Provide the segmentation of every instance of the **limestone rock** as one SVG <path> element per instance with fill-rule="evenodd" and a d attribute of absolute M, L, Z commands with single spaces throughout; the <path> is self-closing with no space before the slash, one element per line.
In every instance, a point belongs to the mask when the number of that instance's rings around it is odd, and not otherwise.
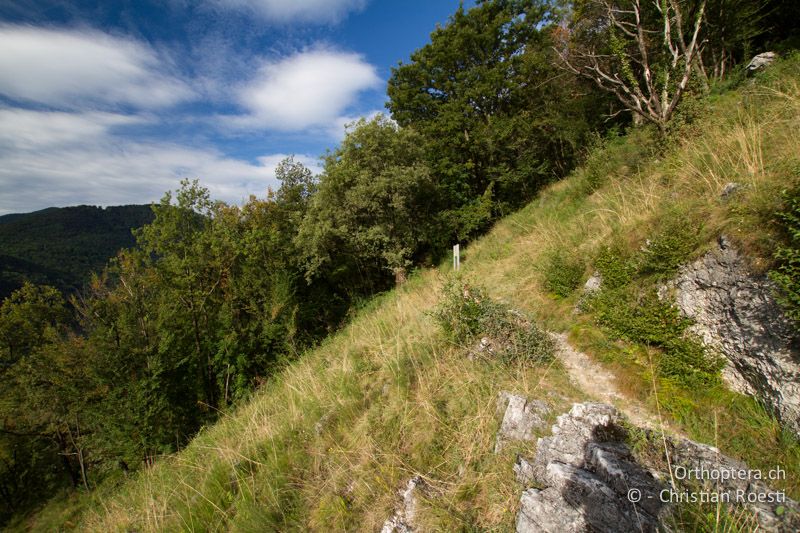
<path fill-rule="evenodd" d="M 573 314 L 578 314 L 584 312 L 586 309 L 589 299 L 600 291 L 602 287 L 602 277 L 599 272 L 594 272 L 588 279 L 584 285 L 580 298 L 577 301 L 573 310 Z"/>
<path fill-rule="evenodd" d="M 681 495 L 687 486 L 698 492 L 726 495 L 732 505 L 744 506 L 755 515 L 758 531 L 781 532 L 800 531 L 800 506 L 784 496 L 782 501 L 767 502 L 758 497 L 779 494 L 754 477 L 737 477 L 734 473 L 747 471 L 747 465 L 724 455 L 714 448 L 685 439 L 666 438 L 649 430 L 643 432 L 650 447 L 647 461 L 634 455 L 626 443 L 628 434 L 616 409 L 606 404 L 587 403 L 574 405 L 569 413 L 559 416 L 550 436 L 538 439 L 536 455 L 530 460 L 519 457 L 514 468 L 518 479 L 526 485 L 535 483 L 538 487 L 524 490 L 515 527 L 518 533 L 546 532 L 561 533 L 596 531 L 619 533 L 634 531 L 654 532 L 671 528 L 672 494 Z M 667 482 L 671 479 L 678 479 L 675 489 Z M 686 485 L 682 484 L 691 478 L 691 471 L 696 476 Z"/>
<path fill-rule="evenodd" d="M 528 486 L 535 482 L 535 476 L 533 464 L 525 458 L 518 455 L 515 462 L 513 469 L 515 473 L 517 481 L 524 486 Z"/>
<path fill-rule="evenodd" d="M 773 63 L 777 58 L 777 54 L 773 52 L 768 51 L 757 55 L 753 57 L 746 67 L 747 70 L 751 72 L 759 70 Z"/>
<path fill-rule="evenodd" d="M 677 305 L 682 314 L 695 322 L 691 329 L 703 339 L 704 343 L 725 356 L 727 363 L 722 377 L 736 391 L 758 397 L 773 409 L 785 425 L 800 435 L 800 338 L 792 322 L 786 318 L 773 296 L 774 286 L 766 277 L 751 274 L 744 259 L 726 238 L 722 236 L 717 250 L 682 268 L 677 277 L 668 287 L 674 292 Z"/>
<path fill-rule="evenodd" d="M 725 494 L 730 502 L 746 503 L 746 507 L 754 514 L 761 531 L 794 532 L 800 530 L 800 506 L 790 498 L 780 502 L 759 501 L 759 496 L 772 494 L 779 497 L 779 493 L 770 489 L 763 480 L 754 479 L 750 476 L 741 476 L 742 473 L 756 471 L 749 470 L 747 464 L 722 454 L 717 448 L 685 439 L 668 439 L 666 445 L 669 451 L 673 471 L 680 477 L 689 476 L 699 477 L 698 483 L 706 488 L 720 494 Z M 712 479 L 726 472 L 728 473 L 726 479 Z"/>
<path fill-rule="evenodd" d="M 602 285 L 602 278 L 599 272 L 594 272 L 592 276 L 590 276 L 584 285 L 583 290 L 584 294 L 593 294 L 600 290 Z"/>
<path fill-rule="evenodd" d="M 742 187 L 740 183 L 734 182 L 730 182 L 725 185 L 720 193 L 720 197 L 724 200 L 726 200 L 737 193 Z"/>
<path fill-rule="evenodd" d="M 562 533 L 592 531 L 610 532 L 655 531 L 659 523 L 659 515 L 663 506 L 657 495 L 663 486 L 643 467 L 637 464 L 622 440 L 624 436 L 619 411 L 607 404 L 586 403 L 574 405 L 569 413 L 559 416 L 551 437 L 539 438 L 537 452 L 532 462 L 518 461 L 517 477 L 533 477 L 538 484 L 546 486 L 542 489 L 528 489 L 523 494 L 516 526 L 517 532 L 557 532 Z M 634 487 L 642 494 L 641 501 L 634 502 L 628 501 L 628 490 Z"/>
<path fill-rule="evenodd" d="M 529 400 L 522 396 L 503 391 L 498 396 L 498 411 L 504 411 L 503 419 L 495 443 L 495 453 L 499 453 L 507 442 L 515 440 L 533 441 L 535 437 L 534 431 L 546 428 L 546 417 L 550 410 L 545 402 L 538 400 Z"/>
<path fill-rule="evenodd" d="M 415 521 L 418 509 L 418 493 L 425 490 L 427 486 L 424 480 L 420 476 L 415 476 L 409 480 L 405 488 L 399 492 L 402 499 L 394 515 L 385 521 L 380 533 L 414 533 L 416 530 Z"/>

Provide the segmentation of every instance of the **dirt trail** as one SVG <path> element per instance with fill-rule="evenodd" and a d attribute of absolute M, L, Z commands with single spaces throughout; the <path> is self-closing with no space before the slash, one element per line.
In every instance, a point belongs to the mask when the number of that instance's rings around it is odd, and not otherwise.
<path fill-rule="evenodd" d="M 596 401 L 612 404 L 625 414 L 632 423 L 638 426 L 654 429 L 660 429 L 661 425 L 657 417 L 649 412 L 645 407 L 622 394 L 617 387 L 615 378 L 613 374 L 591 359 L 588 355 L 575 349 L 568 341 L 565 333 L 550 333 L 556 343 L 557 355 L 568 372 L 571 380 L 575 385 Z M 672 429 L 667 426 L 668 432 Z"/>

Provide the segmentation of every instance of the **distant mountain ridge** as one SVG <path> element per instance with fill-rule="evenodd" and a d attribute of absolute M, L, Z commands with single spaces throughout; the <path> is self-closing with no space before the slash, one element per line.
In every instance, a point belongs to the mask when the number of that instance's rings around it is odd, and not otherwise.
<path fill-rule="evenodd" d="M 14 213 L 0 216 L 0 299 L 5 298 L 26 280 L 36 283 L 53 285 L 63 291 L 73 290 L 89 279 L 92 272 L 99 271 L 120 249 L 132 247 L 136 243 L 131 231 L 153 221 L 153 214 L 149 205 L 129 205 L 106 207 L 81 205 L 61 208 L 52 207 L 29 213 Z"/>

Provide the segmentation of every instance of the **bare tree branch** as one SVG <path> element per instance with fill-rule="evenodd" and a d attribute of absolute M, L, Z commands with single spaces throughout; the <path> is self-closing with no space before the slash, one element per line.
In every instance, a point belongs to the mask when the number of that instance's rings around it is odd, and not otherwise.
<path fill-rule="evenodd" d="M 626 108 L 663 129 L 672 116 L 686 89 L 694 71 L 701 79 L 705 74 L 703 66 L 697 63 L 702 45 L 699 37 L 703 22 L 705 1 L 701 2 L 691 30 L 691 39 L 687 42 L 684 29 L 685 23 L 681 10 L 680 0 L 653 0 L 649 15 L 645 16 L 640 0 L 628 0 L 623 7 L 618 0 L 594 0 L 600 10 L 600 19 L 592 21 L 590 40 L 597 36 L 597 27 L 607 32 L 613 46 L 611 55 L 598 53 L 591 44 L 586 45 L 573 37 L 573 45 L 556 52 L 567 70 L 592 80 L 602 89 L 614 94 Z M 624 41 L 620 50 L 619 40 L 620 36 Z M 653 27 L 654 18 L 660 21 Z M 657 34 L 660 38 L 652 40 Z"/>

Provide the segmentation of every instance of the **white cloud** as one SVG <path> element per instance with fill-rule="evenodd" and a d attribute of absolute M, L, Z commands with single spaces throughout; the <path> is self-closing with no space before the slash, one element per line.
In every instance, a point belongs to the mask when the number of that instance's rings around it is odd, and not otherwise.
<path fill-rule="evenodd" d="M 0 213 L 25 212 L 50 206 L 84 204 L 113 205 L 156 201 L 168 190 L 177 188 L 180 178 L 199 178 L 211 191 L 212 197 L 235 203 L 246 200 L 252 193 L 263 197 L 268 187 L 276 188 L 279 184 L 275 178 L 275 167 L 286 155 L 278 154 L 264 156 L 253 162 L 230 158 L 213 149 L 126 140 L 112 134 L 112 129 L 142 120 L 136 117 L 98 113 L 75 113 L 43 112 L 0 109 L 0 192 Z M 314 170 L 319 170 L 319 163 L 309 156 L 302 155 L 296 158 Z M 35 131 L 48 131 L 46 125 L 55 125 L 51 133 L 36 136 Z"/>
<path fill-rule="evenodd" d="M 145 123 L 149 121 L 147 117 L 99 112 L 89 112 L 80 114 L 63 112 L 43 112 L 14 108 L 0 108 L 0 149 L 4 148 L 45 150 L 60 146 L 96 141 L 103 138 L 113 127 Z"/>
<path fill-rule="evenodd" d="M 313 50 L 294 55 L 277 62 L 265 64 L 255 78 L 242 88 L 239 94 L 241 104 L 249 111 L 249 115 L 229 118 L 229 124 L 238 127 L 293 131 L 322 126 L 329 127 L 354 103 L 361 92 L 379 87 L 381 82 L 374 67 L 368 63 L 359 55 L 325 50 Z"/>
<path fill-rule="evenodd" d="M 215 0 L 216 4 L 226 8 L 244 10 L 258 14 L 268 20 L 283 23 L 296 20 L 307 22 L 334 23 L 340 21 L 347 13 L 363 9 L 367 2 L 366 0 Z"/>
<path fill-rule="evenodd" d="M 131 105 L 141 108 L 158 108 L 171 105 L 191 97 L 192 92 L 187 85 L 165 71 L 165 62 L 150 48 L 136 41 L 115 37 L 93 30 L 84 31 L 40 28 L 25 26 L 1 25 L 0 30 L 0 94 L 15 100 L 64 107 L 85 107 L 89 104 L 120 105 Z"/>

